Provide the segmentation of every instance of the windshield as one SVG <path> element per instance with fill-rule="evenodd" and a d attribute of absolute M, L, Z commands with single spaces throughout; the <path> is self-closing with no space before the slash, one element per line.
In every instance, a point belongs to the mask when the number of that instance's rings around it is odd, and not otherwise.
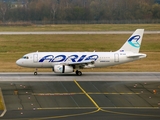
<path fill-rule="evenodd" d="M 25 59 L 29 59 L 29 57 L 28 56 L 24 56 L 21 58 Z"/>

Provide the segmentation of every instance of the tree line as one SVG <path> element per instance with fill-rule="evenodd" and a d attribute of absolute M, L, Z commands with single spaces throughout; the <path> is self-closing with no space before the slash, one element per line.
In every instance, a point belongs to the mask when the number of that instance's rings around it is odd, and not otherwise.
<path fill-rule="evenodd" d="M 18 0 L 15 2 L 10 1 L 6 2 L 2 1 L 0 3 L 0 21 L 4 22 L 13 21 L 11 22 L 22 21 L 111 21 L 132 20 L 130 21 L 139 20 L 160 20 L 160 4 L 157 3 L 153 0 Z"/>

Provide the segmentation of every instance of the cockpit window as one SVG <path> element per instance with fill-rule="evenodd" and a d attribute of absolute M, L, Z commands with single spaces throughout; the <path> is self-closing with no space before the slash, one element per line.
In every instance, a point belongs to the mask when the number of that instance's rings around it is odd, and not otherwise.
<path fill-rule="evenodd" d="M 29 57 L 28 56 L 24 56 L 21 58 L 25 59 L 29 59 Z"/>

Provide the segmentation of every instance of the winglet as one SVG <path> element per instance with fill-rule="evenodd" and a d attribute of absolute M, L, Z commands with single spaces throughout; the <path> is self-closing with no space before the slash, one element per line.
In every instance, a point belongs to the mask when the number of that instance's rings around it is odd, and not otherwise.
<path fill-rule="evenodd" d="M 129 51 L 135 53 L 139 53 L 140 48 L 143 36 L 144 30 L 145 29 L 137 29 L 129 38 L 125 43 L 119 50 L 120 52 L 124 51 L 122 52 L 126 51 Z"/>

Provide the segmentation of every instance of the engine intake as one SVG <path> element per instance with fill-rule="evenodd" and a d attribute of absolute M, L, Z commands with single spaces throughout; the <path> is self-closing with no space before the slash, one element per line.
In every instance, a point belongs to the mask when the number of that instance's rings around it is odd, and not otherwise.
<path fill-rule="evenodd" d="M 54 65 L 53 70 L 55 73 L 70 73 L 74 71 L 72 66 L 64 65 Z"/>

